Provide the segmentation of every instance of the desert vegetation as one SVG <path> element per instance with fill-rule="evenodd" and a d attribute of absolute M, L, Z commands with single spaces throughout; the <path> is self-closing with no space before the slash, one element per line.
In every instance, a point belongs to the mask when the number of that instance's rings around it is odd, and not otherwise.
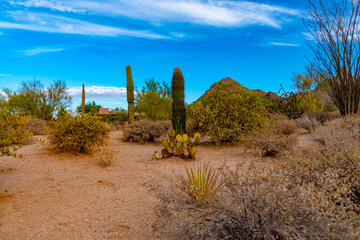
<path fill-rule="evenodd" d="M 4 192 L 0 191 L 0 227 L 0 236 L 9 239 L 99 239 L 103 238 L 114 239 L 280 239 L 360 239 L 360 118 L 358 111 L 360 98 L 359 69 L 359 38 L 357 20 L 360 2 L 343 0 L 337 5 L 332 0 L 330 5 L 309 0 L 308 18 L 304 20 L 314 39 L 310 44 L 315 56 L 314 61 L 305 67 L 305 71 L 293 74 L 294 92 L 286 91 L 281 85 L 278 95 L 250 89 L 227 77 L 214 84 L 196 102 L 185 104 L 186 73 L 179 68 L 173 69 L 171 86 L 165 81 L 161 83 L 153 78 L 146 79 L 140 92 L 134 85 L 132 67 L 127 65 L 123 83 L 126 87 L 127 110 L 119 108 L 114 114 L 101 115 L 95 100 L 85 103 L 85 82 L 82 86 L 81 106 L 70 110 L 71 100 L 65 82 L 58 80 L 46 88 L 37 80 L 22 83 L 18 91 L 4 90 L 5 96 L 0 96 L 0 180 L 4 182 Z M 344 17 L 346 12 L 350 14 L 350 18 Z M 327 22 L 330 15 L 335 19 Z"/>

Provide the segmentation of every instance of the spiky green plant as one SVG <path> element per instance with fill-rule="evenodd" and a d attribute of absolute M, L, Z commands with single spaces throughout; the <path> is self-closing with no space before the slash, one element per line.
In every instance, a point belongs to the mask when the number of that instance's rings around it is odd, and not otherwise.
<path fill-rule="evenodd" d="M 184 98 L 184 78 L 182 74 L 182 72 L 180 68 L 175 68 L 173 73 L 172 84 L 172 89 L 173 107 L 173 111 L 172 118 L 173 128 L 177 134 L 183 135 L 185 132 L 186 116 L 186 112 Z"/>
<path fill-rule="evenodd" d="M 85 88 L 83 83 L 82 88 L 82 103 L 81 114 L 84 115 L 85 111 Z"/>
<path fill-rule="evenodd" d="M 191 167 L 185 167 L 186 175 L 188 177 L 181 177 L 181 186 L 179 186 L 193 201 L 196 205 L 202 205 L 211 201 L 216 193 L 223 187 L 223 183 L 218 183 L 220 174 L 219 171 L 213 169 L 207 165 L 202 165 L 200 163 L 198 167 L 195 166 Z"/>
<path fill-rule="evenodd" d="M 134 114 L 135 110 L 134 105 L 134 87 L 132 75 L 131 67 L 129 64 L 126 68 L 127 82 L 127 93 L 128 111 L 128 123 L 130 124 L 134 122 Z"/>

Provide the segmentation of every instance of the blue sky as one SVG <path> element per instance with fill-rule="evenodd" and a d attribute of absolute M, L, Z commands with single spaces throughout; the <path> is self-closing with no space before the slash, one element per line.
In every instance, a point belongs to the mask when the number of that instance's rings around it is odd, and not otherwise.
<path fill-rule="evenodd" d="M 153 77 L 157 80 L 171 82 L 172 72 L 175 67 L 181 67 L 185 80 L 186 102 L 190 103 L 199 97 L 215 82 L 226 77 L 231 77 L 250 89 L 259 89 L 277 92 L 281 84 L 289 90 L 292 85 L 291 78 L 293 72 L 301 72 L 311 53 L 306 44 L 306 30 L 303 25 L 302 18 L 306 4 L 305 0 L 256 0 L 250 1 L 184 0 L 40 0 L 0 0 L 0 87 L 16 90 L 21 82 L 36 78 L 46 86 L 55 79 L 65 80 L 73 97 L 74 105 L 79 105 L 82 83 L 86 86 L 86 99 L 95 101 L 105 107 L 127 107 L 125 90 L 126 82 L 125 65 L 132 65 L 134 83 L 140 90 L 146 79 Z"/>

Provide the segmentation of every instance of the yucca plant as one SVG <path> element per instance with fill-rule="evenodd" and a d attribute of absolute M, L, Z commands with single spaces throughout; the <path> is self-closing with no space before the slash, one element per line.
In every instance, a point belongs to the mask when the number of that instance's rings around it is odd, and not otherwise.
<path fill-rule="evenodd" d="M 202 205 L 209 202 L 213 200 L 215 194 L 223 187 L 223 183 L 218 183 L 220 174 L 219 171 L 213 169 L 207 165 L 200 165 L 197 167 L 195 166 L 191 167 L 185 167 L 185 172 L 186 170 L 187 177 L 181 177 L 181 181 L 182 185 L 180 187 L 193 201 L 197 205 Z"/>

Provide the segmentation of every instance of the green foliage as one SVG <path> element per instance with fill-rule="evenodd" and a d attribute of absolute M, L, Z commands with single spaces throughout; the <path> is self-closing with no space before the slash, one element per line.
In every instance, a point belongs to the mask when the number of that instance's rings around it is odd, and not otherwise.
<path fill-rule="evenodd" d="M 0 111 L 0 156 L 15 156 L 16 158 L 16 153 L 14 153 L 21 145 L 27 143 L 29 139 L 32 134 L 26 130 L 26 125 L 29 119 L 20 115 L 12 114 L 12 115 L 5 113 L 2 108 Z M 11 151 L 11 146 L 13 146 Z"/>
<path fill-rule="evenodd" d="M 308 72 L 304 72 L 306 73 L 300 74 L 301 73 L 294 74 L 293 81 L 298 93 L 298 97 L 301 98 L 300 104 L 300 108 L 304 111 L 323 111 L 325 106 L 324 98 L 325 96 L 324 90 L 325 88 L 325 84 L 323 79 L 321 75 L 312 76 L 312 74 Z"/>
<path fill-rule="evenodd" d="M 71 105 L 71 99 L 67 92 L 66 83 L 61 80 L 53 81 L 55 82 L 45 89 L 43 85 L 37 80 L 27 82 L 23 82 L 18 92 L 14 92 L 9 89 L 4 89 L 8 99 L 7 103 L 9 111 L 13 113 L 21 112 L 28 116 L 32 116 L 46 120 L 51 120 L 58 111 L 62 109 L 65 109 Z"/>
<path fill-rule="evenodd" d="M 195 154 L 197 151 L 196 145 L 200 143 L 200 134 L 196 133 L 194 136 L 195 141 L 193 142 L 190 137 L 187 136 L 187 134 L 179 135 L 181 134 L 176 134 L 175 130 L 171 129 L 173 130 L 169 130 L 166 139 L 163 140 L 162 143 L 165 149 L 161 150 L 161 155 L 158 154 L 158 152 L 155 152 L 154 157 L 155 161 L 157 159 L 165 158 L 173 156 L 178 156 L 183 159 L 193 159 L 195 158 Z"/>
<path fill-rule="evenodd" d="M 84 113 L 86 114 L 90 113 L 95 114 L 100 110 L 98 109 L 103 107 L 100 105 L 95 104 L 94 106 L 94 101 L 92 104 L 90 101 L 88 102 L 84 105 Z M 82 112 L 82 105 L 79 105 L 77 108 L 78 113 L 79 112 Z"/>
<path fill-rule="evenodd" d="M 133 80 L 132 76 L 131 67 L 129 64 L 126 68 L 127 82 L 127 92 L 128 110 L 128 121 L 130 124 L 134 122 L 135 117 L 134 98 L 134 87 Z"/>
<path fill-rule="evenodd" d="M 198 132 L 204 135 L 209 135 L 214 142 L 218 144 L 222 142 L 232 142 L 241 140 L 248 132 L 263 125 L 269 117 L 269 113 L 266 109 L 267 103 L 264 99 L 257 94 L 243 88 L 242 87 L 234 91 L 229 91 L 231 84 L 227 84 L 219 83 L 216 88 L 210 90 L 206 98 L 198 102 L 189 105 L 189 109 L 188 113 L 190 119 L 188 128 L 190 133 Z"/>
<path fill-rule="evenodd" d="M 154 78 L 150 78 L 145 81 L 146 86 L 143 87 L 140 93 L 136 97 L 136 111 L 139 119 L 149 119 L 154 121 L 159 120 L 166 120 L 170 119 L 171 115 L 172 104 L 172 100 L 170 96 L 170 89 L 167 83 L 163 81 L 162 85 L 154 80 Z"/>
<path fill-rule="evenodd" d="M 66 114 L 66 115 L 62 117 L 55 121 L 51 121 L 46 129 L 46 133 L 50 142 L 51 147 L 57 150 L 62 151 L 71 151 L 77 153 L 81 153 L 90 152 L 96 147 L 105 145 L 108 138 L 109 131 L 110 131 L 100 119 L 98 116 L 94 116 L 89 114 L 85 115 Z"/>
<path fill-rule="evenodd" d="M 184 98 L 184 78 L 183 76 L 180 68 L 175 68 L 173 73 L 172 84 L 173 113 L 172 116 L 173 127 L 176 133 L 181 135 L 185 133 L 186 119 L 186 114 Z"/>
<path fill-rule="evenodd" d="M 224 185 L 218 183 L 219 177 L 220 176 L 219 172 L 206 165 L 200 165 L 197 167 L 185 167 L 187 178 L 182 177 L 181 180 L 182 185 L 180 187 L 192 200 L 196 205 L 202 205 L 209 202 L 213 199 L 215 195 Z"/>

